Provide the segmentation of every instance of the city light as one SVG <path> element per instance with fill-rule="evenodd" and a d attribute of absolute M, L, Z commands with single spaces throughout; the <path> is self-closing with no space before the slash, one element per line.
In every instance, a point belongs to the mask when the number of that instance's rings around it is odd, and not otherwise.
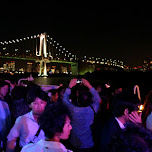
<path fill-rule="evenodd" d="M 2 46 L 3 51 L 0 52 L 0 56 L 5 55 L 8 57 L 12 56 L 12 57 L 31 58 L 35 59 L 35 61 L 37 56 L 38 57 L 40 58 L 36 60 L 40 60 L 44 62 L 44 60 L 47 62 L 51 62 L 52 59 L 60 61 L 63 61 L 78 62 L 76 61 L 80 59 L 76 55 L 66 49 L 65 47 L 55 40 L 45 33 L 43 33 L 41 34 L 29 36 L 23 38 L 19 38 L 12 40 L 1 42 L 0 43 L 1 47 Z M 88 57 L 85 55 L 84 57 L 80 58 L 81 61 L 86 63 L 90 64 L 95 67 L 96 64 L 99 64 L 101 66 L 105 65 L 108 66 L 113 66 L 117 67 L 124 68 L 124 62 L 119 60 L 114 60 L 110 58 L 110 59 L 99 57 L 94 56 L 92 57 Z M 31 48 L 33 44 L 35 45 L 36 43 L 36 49 L 35 47 L 33 52 L 32 48 Z M 47 71 L 46 69 L 43 70 L 43 75 L 46 75 Z M 30 48 L 28 45 L 26 49 L 20 48 L 21 47 L 26 47 L 27 44 L 31 45 L 30 46 Z M 46 66 L 43 66 L 44 69 Z M 7 46 L 7 50 L 6 52 L 6 48 Z M 32 55 L 35 54 L 35 56 Z M 23 43 L 18 43 L 21 42 Z"/>

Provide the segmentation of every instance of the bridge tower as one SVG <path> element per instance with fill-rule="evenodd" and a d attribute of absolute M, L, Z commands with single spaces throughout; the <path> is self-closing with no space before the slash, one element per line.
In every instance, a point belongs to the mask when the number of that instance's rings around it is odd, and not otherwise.
<path fill-rule="evenodd" d="M 47 59 L 47 34 L 46 33 L 42 33 L 40 36 L 40 42 L 39 51 L 36 51 L 36 55 L 38 56 L 42 56 L 42 60 L 40 61 L 40 65 L 39 76 L 47 76 L 47 69 L 46 65 Z"/>

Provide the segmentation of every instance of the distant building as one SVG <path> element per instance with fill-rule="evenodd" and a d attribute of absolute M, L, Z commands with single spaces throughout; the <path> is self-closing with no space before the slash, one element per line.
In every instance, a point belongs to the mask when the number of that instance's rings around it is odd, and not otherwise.
<path fill-rule="evenodd" d="M 143 69 L 145 71 L 151 71 L 152 69 L 152 57 L 150 57 L 145 59 L 144 58 Z"/>

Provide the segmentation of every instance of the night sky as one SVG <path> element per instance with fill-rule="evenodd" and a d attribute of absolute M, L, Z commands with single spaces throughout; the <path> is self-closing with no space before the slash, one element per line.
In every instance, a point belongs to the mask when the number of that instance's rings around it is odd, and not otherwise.
<path fill-rule="evenodd" d="M 145 58 L 152 56 L 152 25 L 151 18 L 152 12 L 146 8 L 127 8 L 122 7 L 116 8 L 103 7 L 94 9 L 90 8 L 76 7 L 69 8 L 60 6 L 47 8 L 43 7 L 43 9 L 39 8 L 32 10 L 31 8 L 18 6 L 14 7 L 7 6 L 5 12 L 1 9 L 0 28 L 0 41 L 11 40 L 17 38 L 22 38 L 25 36 L 29 36 L 46 32 L 64 47 L 71 52 L 75 54 L 79 57 L 84 55 L 105 58 L 119 59 L 125 62 L 123 63 L 130 66 L 135 66 L 142 65 Z"/>

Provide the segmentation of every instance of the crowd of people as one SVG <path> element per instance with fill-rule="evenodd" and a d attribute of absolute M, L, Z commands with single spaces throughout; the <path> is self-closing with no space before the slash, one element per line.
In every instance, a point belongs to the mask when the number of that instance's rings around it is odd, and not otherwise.
<path fill-rule="evenodd" d="M 8 152 L 47 152 L 101 152 L 151 152 L 152 150 L 152 90 L 149 90 L 143 101 L 139 98 L 139 94 L 135 94 L 133 90 L 125 90 L 121 85 L 115 86 L 112 90 L 110 84 L 92 84 L 87 80 L 83 78 L 79 80 L 75 78 L 70 80 L 69 85 L 65 86 L 62 85 L 55 89 L 43 90 L 42 87 L 30 81 L 25 86 L 23 83 L 9 80 L 0 80 L 0 150 Z M 140 105 L 143 105 L 144 109 L 139 109 Z"/>

